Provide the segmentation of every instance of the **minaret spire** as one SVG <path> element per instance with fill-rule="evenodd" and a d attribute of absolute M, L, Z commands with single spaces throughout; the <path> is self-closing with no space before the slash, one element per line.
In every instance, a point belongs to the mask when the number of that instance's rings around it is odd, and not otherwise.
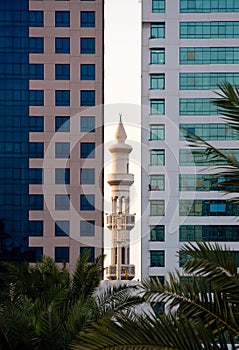
<path fill-rule="evenodd" d="M 125 143 L 127 136 L 122 121 L 122 115 L 120 114 L 120 120 L 115 135 L 116 143 L 112 145 L 109 149 L 112 155 L 112 173 L 108 175 L 108 182 L 112 189 L 112 213 L 107 216 L 107 228 L 112 231 L 111 261 L 111 265 L 106 268 L 106 275 L 109 280 L 130 280 L 134 278 L 135 274 L 135 266 L 130 263 L 130 232 L 133 228 L 135 224 L 135 215 L 130 214 L 130 187 L 134 182 L 134 175 L 129 173 L 129 155 L 132 151 L 132 147 Z"/>

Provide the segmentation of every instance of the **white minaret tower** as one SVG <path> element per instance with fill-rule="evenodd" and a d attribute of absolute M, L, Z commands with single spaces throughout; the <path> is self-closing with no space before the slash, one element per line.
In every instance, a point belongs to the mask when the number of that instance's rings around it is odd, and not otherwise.
<path fill-rule="evenodd" d="M 134 229 L 135 221 L 135 215 L 129 213 L 130 205 L 130 187 L 134 182 L 134 175 L 129 173 L 129 155 L 132 151 L 132 147 L 125 143 L 127 136 L 121 118 L 116 131 L 115 138 L 117 142 L 110 147 L 109 150 L 112 155 L 112 173 L 108 175 L 108 182 L 112 189 L 112 214 L 107 214 L 107 228 L 112 231 L 111 260 L 111 265 L 106 268 L 106 275 L 109 280 L 130 280 L 134 278 L 135 274 L 135 266 L 130 263 L 130 230 Z"/>

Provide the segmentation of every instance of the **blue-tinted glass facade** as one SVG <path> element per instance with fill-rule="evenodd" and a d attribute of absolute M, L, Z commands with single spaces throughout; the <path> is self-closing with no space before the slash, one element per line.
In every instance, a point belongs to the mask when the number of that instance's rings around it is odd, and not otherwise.
<path fill-rule="evenodd" d="M 43 131 L 43 117 L 29 117 L 29 106 L 42 106 L 44 102 L 44 94 L 43 90 L 29 91 L 29 79 L 43 79 L 43 65 L 29 65 L 29 53 L 41 53 L 44 49 L 44 43 L 43 38 L 29 38 L 29 27 L 36 26 L 43 26 L 43 11 L 29 11 L 29 0 L 13 0 L 9 1 L 0 1 L 0 97 L 1 103 L 0 130 L 0 215 L 4 224 L 4 231 L 9 235 L 5 242 L 5 248 L 1 251 L 0 260 L 31 261 L 39 260 L 44 252 L 42 247 L 28 248 L 28 236 L 33 235 L 42 235 L 43 229 L 42 222 L 29 223 L 29 210 L 43 210 L 43 195 L 29 195 L 29 184 L 35 181 L 39 184 L 43 181 L 41 169 L 29 170 L 29 158 L 41 158 L 43 154 L 43 143 L 29 143 L 29 131 Z"/>
<path fill-rule="evenodd" d="M 180 0 L 180 12 L 183 13 L 203 13 L 224 12 L 239 12 L 239 2 L 236 0 L 203 0 L 205 1 L 199 0 Z"/>

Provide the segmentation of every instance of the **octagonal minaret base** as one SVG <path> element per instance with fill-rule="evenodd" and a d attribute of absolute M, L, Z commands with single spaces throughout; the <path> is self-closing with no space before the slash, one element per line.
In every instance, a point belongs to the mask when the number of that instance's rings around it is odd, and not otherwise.
<path fill-rule="evenodd" d="M 106 269 L 106 275 L 109 280 L 132 280 L 135 275 L 135 266 L 130 263 L 130 231 L 134 228 L 135 222 L 135 215 L 129 213 L 130 205 L 130 187 L 134 182 L 134 175 L 129 173 L 129 155 L 132 151 L 132 147 L 125 143 L 127 136 L 123 125 L 120 119 L 115 135 L 116 141 L 109 149 L 112 155 L 112 173 L 108 175 L 108 182 L 112 190 L 112 214 L 107 214 L 106 221 L 107 228 L 112 231 L 111 256 L 111 264 Z"/>

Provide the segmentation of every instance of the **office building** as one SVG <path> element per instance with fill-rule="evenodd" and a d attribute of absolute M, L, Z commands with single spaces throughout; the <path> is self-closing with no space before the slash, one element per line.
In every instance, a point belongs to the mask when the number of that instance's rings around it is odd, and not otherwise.
<path fill-rule="evenodd" d="M 0 217 L 3 223 L 1 231 L 1 260 L 38 261 L 43 254 L 52 257 L 57 262 L 65 261 L 72 270 L 79 255 L 87 248 L 90 252 L 91 259 L 102 253 L 103 245 L 102 215 L 103 205 L 102 193 L 103 183 L 103 153 L 102 149 L 103 137 L 103 107 L 94 107 L 103 105 L 103 0 L 0 0 L 0 73 L 1 77 L 0 154 Z"/>
<path fill-rule="evenodd" d="M 168 271 L 184 266 L 185 258 L 180 252 L 180 246 L 187 241 L 221 242 L 229 245 L 232 249 L 239 250 L 238 220 L 235 219 L 239 212 L 238 204 L 225 201 L 219 181 L 216 185 L 213 180 L 211 163 L 206 159 L 194 157 L 184 138 L 188 130 L 200 136 L 220 149 L 228 149 L 230 153 L 237 155 L 239 151 L 238 146 L 238 136 L 227 128 L 219 114 L 217 109 L 211 102 L 220 83 L 226 81 L 239 86 L 239 2 L 231 0 L 142 0 L 142 168 L 142 229 L 142 278 L 158 275 L 164 279 Z"/>

